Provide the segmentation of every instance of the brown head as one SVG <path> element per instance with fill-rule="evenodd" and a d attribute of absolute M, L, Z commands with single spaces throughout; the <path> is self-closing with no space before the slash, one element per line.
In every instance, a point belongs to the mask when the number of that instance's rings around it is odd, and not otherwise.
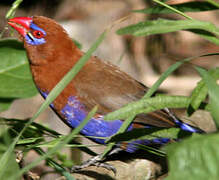
<path fill-rule="evenodd" d="M 9 20 L 9 24 L 20 33 L 24 42 L 24 47 L 26 48 L 27 52 L 31 65 L 42 65 L 51 62 L 56 61 L 60 61 L 60 57 L 64 58 L 67 57 L 72 56 L 72 52 L 76 49 L 75 45 L 69 37 L 65 30 L 57 23 L 53 20 L 49 18 L 41 16 L 35 16 L 31 17 L 17 17 Z"/>
<path fill-rule="evenodd" d="M 32 17 L 16 17 L 9 20 L 8 24 L 18 31 L 21 36 L 24 43 L 24 46 L 27 52 L 28 57 L 30 64 L 34 80 L 38 88 L 46 92 L 50 92 L 53 87 L 57 84 L 66 73 L 70 70 L 83 54 L 76 46 L 66 32 L 62 26 L 57 23 L 53 20 L 49 18 L 41 16 L 34 16 Z"/>

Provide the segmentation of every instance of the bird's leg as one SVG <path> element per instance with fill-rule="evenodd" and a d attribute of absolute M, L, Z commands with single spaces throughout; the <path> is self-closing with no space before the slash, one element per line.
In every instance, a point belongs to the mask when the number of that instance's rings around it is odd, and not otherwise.
<path fill-rule="evenodd" d="M 73 166 L 71 169 L 71 172 L 76 172 L 82 169 L 87 167 L 92 166 L 102 167 L 106 169 L 114 172 L 114 174 L 116 174 L 116 170 L 114 166 L 107 163 L 103 162 L 106 158 L 102 158 L 101 155 L 103 154 L 98 154 L 100 155 L 95 156 L 88 160 L 84 162 L 80 165 Z M 115 148 L 106 155 L 109 156 L 116 154 L 122 150 L 121 148 Z"/>
<path fill-rule="evenodd" d="M 116 173 L 116 171 L 115 167 L 107 163 L 104 163 L 102 157 L 101 159 L 101 154 L 96 156 L 95 156 L 88 160 L 84 162 L 80 165 L 73 166 L 71 169 L 71 172 L 76 172 L 90 166 L 93 166 L 102 167 L 109 170 L 114 171 L 112 172 Z"/>

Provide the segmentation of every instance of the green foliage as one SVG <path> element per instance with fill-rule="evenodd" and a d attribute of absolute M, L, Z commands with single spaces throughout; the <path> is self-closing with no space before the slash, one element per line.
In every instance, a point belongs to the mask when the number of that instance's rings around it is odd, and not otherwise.
<path fill-rule="evenodd" d="M 142 113 L 147 113 L 152 112 L 156 110 L 166 108 L 164 107 L 173 108 L 183 108 L 187 107 L 190 101 L 188 97 L 182 96 L 171 96 L 161 95 L 157 95 L 157 96 L 145 99 L 142 99 L 138 101 L 130 103 L 121 108 L 120 109 L 113 112 L 107 114 L 104 119 L 107 120 L 114 120 L 118 118 L 119 119 L 125 119 L 131 115 L 136 115 Z"/>
<path fill-rule="evenodd" d="M 194 89 L 191 94 L 190 100 L 190 104 L 187 110 L 188 115 L 190 115 L 200 107 L 202 102 L 206 99 L 208 93 L 208 89 L 205 82 L 203 81 L 205 80 L 201 80 Z M 209 70 L 210 76 L 215 79 L 215 82 L 218 78 L 219 80 L 219 68 L 217 68 Z"/>
<path fill-rule="evenodd" d="M 5 168 L 3 176 L 2 175 L 1 179 L 7 179 L 12 177 L 13 173 L 18 173 L 19 171 L 19 167 L 17 162 L 16 161 L 16 157 L 14 152 L 12 153 L 11 154 L 11 155 L 8 160 L 7 167 L 11 167 L 9 168 Z M 4 128 L 1 127 L 0 130 L 0 157 L 4 154 L 5 150 L 6 152 L 11 142 L 13 141 L 8 132 L 8 128 L 5 126 L 3 126 Z"/>
<path fill-rule="evenodd" d="M 219 135 L 218 134 L 202 135 L 197 135 L 193 137 L 187 139 L 182 142 L 169 145 L 166 149 L 168 157 L 170 170 L 169 175 L 166 179 L 169 180 L 185 180 L 183 179 L 192 180 L 197 179 L 201 180 L 212 179 L 218 179 L 219 174 L 218 163 L 219 159 L 218 142 Z"/>
<path fill-rule="evenodd" d="M 0 96 L 3 97 L 27 97 L 33 95 L 29 89 L 23 89 L 30 85 L 34 86 L 33 82 L 31 81 L 31 77 L 25 51 L 22 44 L 15 40 L 1 40 L 0 43 L 1 69 L 0 74 L 1 72 L 1 83 Z"/>
<path fill-rule="evenodd" d="M 143 139 L 151 140 L 159 138 L 164 138 L 177 139 L 180 137 L 182 137 L 181 132 L 186 134 L 186 133 L 182 131 L 178 128 L 168 128 L 170 129 L 164 128 L 159 128 L 147 129 L 143 128 L 141 129 L 135 129 L 132 131 L 125 132 L 121 134 L 119 134 L 112 136 L 108 142 L 128 141 L 130 142 L 134 140 L 145 140 Z"/>
<path fill-rule="evenodd" d="M 19 6 L 23 1 L 24 0 L 15 0 L 13 4 L 12 5 L 12 6 L 7 13 L 5 17 L 7 18 L 5 19 L 9 19 L 12 18 L 15 14 L 16 11 Z"/>
<path fill-rule="evenodd" d="M 167 33 L 182 30 L 188 30 L 199 35 L 209 41 L 218 45 L 219 45 L 219 40 L 217 37 L 219 34 L 219 28 L 218 28 L 213 24 L 209 22 L 200 21 L 196 20 L 174 20 L 162 19 L 158 19 L 156 20 L 141 22 L 120 29 L 116 32 L 120 35 L 130 34 L 136 36 L 146 36 L 150 35 Z"/>
<path fill-rule="evenodd" d="M 214 118 L 217 128 L 219 127 L 219 110 L 218 112 L 219 103 L 218 98 L 219 100 L 219 87 L 216 82 L 214 78 L 209 74 L 211 73 L 207 73 L 207 71 L 199 67 L 196 67 L 197 71 L 199 72 L 203 79 L 208 89 L 208 91 L 210 99 L 210 106 L 212 117 Z"/>
<path fill-rule="evenodd" d="M 201 12 L 206 11 L 217 10 L 218 8 L 219 7 L 215 5 L 217 4 L 211 4 L 213 3 L 202 1 L 192 1 L 194 2 L 190 2 L 179 4 L 178 4 L 170 6 L 182 12 Z M 169 9 L 162 6 L 159 6 L 155 5 L 154 7 L 140 10 L 135 10 L 133 11 L 137 13 L 154 14 L 168 14 L 173 13 L 173 11 Z"/>
<path fill-rule="evenodd" d="M 215 68 L 207 71 L 201 68 L 195 67 L 202 79 L 193 90 L 190 96 L 176 96 L 158 95 L 151 97 L 167 77 L 176 70 L 183 64 L 188 62 L 197 57 L 206 57 L 214 55 L 219 55 L 219 53 L 206 54 L 181 60 L 169 67 L 141 100 L 129 104 L 120 109 L 105 116 L 105 120 L 124 119 L 125 121 L 117 134 L 108 139 L 108 145 L 104 151 L 103 156 L 107 154 L 117 142 L 126 142 L 139 139 L 154 139 L 160 137 L 164 137 L 172 139 L 190 137 L 185 140 L 169 145 L 161 151 L 146 146 L 141 148 L 161 156 L 167 155 L 170 169 L 168 179 L 217 179 L 219 166 L 217 162 L 219 157 L 217 149 L 219 148 L 217 141 L 218 137 L 218 132 L 210 135 L 193 135 L 183 132 L 176 128 L 167 129 L 163 128 L 134 130 L 130 132 L 125 132 L 136 115 L 140 113 L 146 113 L 167 107 L 174 108 L 186 108 L 189 115 L 201 108 L 210 111 L 218 128 L 219 120 L 218 105 L 219 88 L 215 81 L 219 79 L 219 69 Z M 71 140 L 78 135 L 80 130 L 96 112 L 97 106 L 92 110 L 87 117 L 79 127 L 72 131 L 70 135 L 64 136 L 49 128 L 37 123 L 33 122 L 49 105 L 61 92 L 70 81 L 80 70 L 105 37 L 106 33 L 103 33 L 89 50 L 63 79 L 57 85 L 49 95 L 43 104 L 30 120 L 0 118 L 0 123 L 2 127 L 0 130 L 0 179 L 16 179 L 23 174 L 39 164 L 42 160 L 46 160 L 47 164 L 53 168 L 68 179 L 75 179 L 66 169 L 66 168 L 75 163 L 64 155 L 55 152 L 63 147 L 78 147 L 85 152 L 94 155 L 96 154 L 88 149 L 89 145 L 81 145 Z M 183 20 L 157 19 L 140 22 L 121 28 L 116 32 L 120 35 L 147 36 L 151 35 L 169 33 L 184 30 L 190 31 L 212 43 L 219 45 L 218 34 L 219 36 L 219 28 L 212 23 L 196 20 L 184 13 L 187 12 L 199 12 L 219 9 L 219 4 L 212 0 L 197 2 L 189 2 L 170 6 L 158 0 L 152 0 L 158 4 L 150 8 L 142 10 L 135 10 L 136 13 L 159 14 L 176 13 L 188 19 Z M 30 73 L 28 62 L 25 51 L 22 44 L 15 40 L 8 39 L 0 41 L 0 55 L 1 59 L 0 64 L 0 112 L 9 108 L 14 99 L 31 97 L 37 94 L 37 92 Z M 18 165 L 15 160 L 15 150 L 19 148 L 26 153 L 30 150 L 34 150 L 39 154 L 39 158 L 23 168 L 19 169 Z M 11 19 L 22 0 L 16 0 L 6 16 Z M 46 147 L 49 149 L 43 152 L 42 148 Z M 210 99 L 209 104 L 206 99 L 208 95 Z M 46 139 L 45 136 L 50 137 L 50 141 Z"/>
<path fill-rule="evenodd" d="M 6 109 L 10 107 L 10 105 L 15 98 L 23 98 L 30 97 L 34 95 L 36 95 L 37 91 L 33 82 L 32 77 L 30 71 L 29 64 L 26 55 L 26 53 L 23 47 L 22 43 L 19 42 L 15 40 L 11 40 L 9 39 L 7 40 L 1 40 L 0 43 L 0 55 L 1 59 L 0 64 L 1 69 L 0 70 L 0 80 L 1 84 L 0 89 L 0 111 L 6 110 Z"/>

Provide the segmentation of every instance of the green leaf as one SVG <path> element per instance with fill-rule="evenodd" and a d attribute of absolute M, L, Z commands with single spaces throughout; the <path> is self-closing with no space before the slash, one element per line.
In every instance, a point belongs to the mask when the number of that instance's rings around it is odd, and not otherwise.
<path fill-rule="evenodd" d="M 44 140 L 44 137 L 39 137 L 35 138 L 30 138 L 20 139 L 17 144 L 17 145 L 21 145 L 34 144 L 40 141 Z"/>
<path fill-rule="evenodd" d="M 0 145 L 1 151 L 0 149 L 1 164 L 0 179 L 6 179 L 17 180 L 15 179 L 17 178 L 13 177 L 14 173 L 19 173 L 15 164 L 15 156 L 12 148 L 11 147 L 12 140 L 7 131 L 2 132 L 2 130 L 6 130 L 4 128 L 0 128 L 0 133 L 3 138 L 4 139 Z M 8 168 L 8 167 L 12 167 L 13 168 Z M 14 171 L 10 171 L 14 169 Z M 8 153 L 5 153 L 6 152 Z M 7 172 L 9 173 L 6 173 Z"/>
<path fill-rule="evenodd" d="M 169 167 L 169 176 L 165 179 L 170 180 L 192 180 L 196 179 L 203 180 L 209 179 L 214 180 L 218 179 L 219 175 L 218 163 L 219 161 L 219 142 L 218 144 L 219 134 L 212 134 L 210 135 L 197 135 L 185 140 L 180 143 L 171 144 L 166 147 L 168 159 Z"/>
<path fill-rule="evenodd" d="M 202 79 L 197 85 L 195 89 L 194 88 L 191 95 L 191 99 L 190 104 L 187 110 L 187 114 L 190 115 L 196 110 L 198 109 L 201 104 L 202 101 L 204 101 L 207 95 L 208 89 L 207 91 L 207 87 L 206 87 L 204 82 L 203 81 Z"/>
<path fill-rule="evenodd" d="M 47 158 L 46 160 L 49 165 L 53 167 L 59 172 L 67 179 L 65 180 L 75 180 L 75 178 L 62 166 L 55 161 L 50 158 Z M 35 148 L 35 151 L 39 154 L 44 156 L 47 154 L 40 148 Z"/>
<path fill-rule="evenodd" d="M 0 64 L 0 83 L 1 81 L 0 90 L 0 97 L 3 98 L 23 98 L 30 97 L 36 95 L 37 91 L 37 90 L 33 82 L 32 77 L 30 71 L 29 64 L 26 55 L 26 53 L 23 47 L 22 43 L 19 42 L 15 40 L 5 39 L 7 40 L 0 40 L 0 55 L 1 59 Z"/>
<path fill-rule="evenodd" d="M 49 147 L 50 148 L 55 146 L 61 141 L 66 138 L 65 136 L 61 136 L 59 137 L 58 137 L 50 141 L 45 142 L 45 140 L 43 143 L 37 144 L 33 147 Z"/>
<path fill-rule="evenodd" d="M 152 96 L 157 90 L 159 87 L 168 76 L 183 64 L 197 57 L 189 57 L 191 58 L 187 58 L 183 60 L 179 61 L 172 65 L 163 73 L 162 74 L 160 77 L 153 85 L 146 93 L 143 98 L 148 98 Z"/>
<path fill-rule="evenodd" d="M 144 128 L 140 129 L 133 129 L 132 131 L 128 131 L 123 133 L 118 133 L 110 138 L 108 141 L 109 143 L 113 143 L 115 144 L 119 142 L 126 142 L 124 143 L 132 142 L 136 140 L 151 140 L 163 138 L 167 138 L 172 140 L 185 138 L 186 137 L 190 135 L 191 135 L 191 133 L 180 130 L 182 129 L 176 128 L 157 128 L 147 129 Z M 141 149 L 148 151 L 152 153 L 160 156 L 164 156 L 165 153 L 159 150 L 146 145 L 138 144 L 140 143 L 136 143 L 132 145 L 134 145 Z"/>
<path fill-rule="evenodd" d="M 190 115 L 196 110 L 200 107 L 201 103 L 206 99 L 208 90 L 206 85 L 205 84 L 204 80 L 201 80 L 193 91 L 192 90 L 191 97 L 191 101 L 189 106 L 187 110 L 188 115 Z M 212 77 L 216 80 L 219 79 L 219 68 L 216 68 L 209 71 L 209 72 Z"/>
<path fill-rule="evenodd" d="M 13 17 L 17 9 L 23 1 L 24 0 L 15 0 L 12 5 L 12 6 L 7 13 L 5 17 L 7 18 L 5 19 L 9 19 Z"/>
<path fill-rule="evenodd" d="M 147 129 L 143 128 L 141 129 L 134 129 L 130 131 L 127 131 L 121 134 L 119 134 L 112 136 L 108 142 L 117 142 L 126 141 L 143 140 L 151 140 L 159 138 L 165 138 L 174 139 L 178 139 L 179 137 L 179 132 L 181 132 L 181 129 L 177 128 L 149 128 Z"/>
<path fill-rule="evenodd" d="M 202 77 L 204 81 L 207 86 L 210 99 L 210 105 L 212 117 L 213 117 L 216 124 L 217 128 L 219 127 L 219 100 L 219 87 L 216 82 L 214 78 L 212 78 L 212 77 L 207 71 L 202 68 L 198 67 L 196 67 L 196 69 Z"/>
<path fill-rule="evenodd" d="M 218 7 L 208 2 L 204 2 L 201 1 L 197 2 L 191 2 L 179 4 L 173 5 L 170 6 L 182 12 L 198 12 L 214 10 L 219 9 Z M 173 11 L 169 9 L 162 6 L 155 6 L 155 7 L 139 10 L 135 10 L 133 11 L 139 13 L 154 14 L 164 14 L 173 13 Z"/>
<path fill-rule="evenodd" d="M 17 162 L 16 161 L 16 157 L 14 153 L 11 153 L 11 154 L 8 161 L 7 166 L 8 168 L 5 169 L 3 176 L 0 177 L 3 179 L 7 179 L 13 176 L 14 173 L 18 173 L 19 171 L 19 167 Z M 4 154 L 3 150 L 5 151 L 7 148 L 5 147 L 1 145 L 3 144 L 0 144 L 0 156 L 2 156 L 3 152 Z M 6 148 L 6 149 L 4 149 L 2 148 Z"/>
<path fill-rule="evenodd" d="M 191 30 L 187 30 L 189 31 L 196 34 L 209 41 L 212 43 L 213 43 L 217 45 L 219 45 L 219 41 L 218 37 L 215 36 L 210 32 L 206 31 L 207 30 L 195 29 L 189 29 Z M 218 34 L 216 35 L 218 36 Z"/>
<path fill-rule="evenodd" d="M 33 122 L 27 129 L 24 134 L 23 137 L 38 137 L 39 134 L 41 138 L 42 134 L 53 137 L 59 137 L 60 134 L 57 132 L 41 124 Z M 18 119 L 4 118 L 0 117 L 0 124 L 4 124 L 8 126 L 13 133 L 13 131 L 20 132 L 25 125 L 26 124 L 28 123 L 29 119 Z M 16 133 L 15 135 L 17 135 Z"/>
<path fill-rule="evenodd" d="M 190 101 L 191 100 L 187 97 L 181 96 L 173 96 L 161 95 L 157 95 L 157 96 L 145 99 L 142 99 L 136 102 L 130 103 L 121 108 L 120 109 L 113 112 L 107 114 L 104 118 L 106 120 L 125 119 L 129 117 L 134 115 L 134 116 L 141 113 L 147 113 L 152 112 L 156 110 L 162 109 L 167 107 L 168 108 L 184 108 L 188 106 Z"/>
<path fill-rule="evenodd" d="M 16 157 L 13 151 L 8 158 L 7 166 L 4 170 L 4 172 L 1 177 L 1 179 L 7 179 L 12 177 L 14 173 L 18 173 L 19 171 L 19 167 L 17 162 L 16 161 Z M 7 127 L 1 126 L 0 133 L 0 158 L 8 148 L 12 140 L 8 132 L 8 131 Z M 3 170 L 2 168 L 1 171 Z M 13 180 L 15 180 L 14 178 Z"/>
<path fill-rule="evenodd" d="M 136 36 L 144 36 L 156 34 L 160 34 L 178 31 L 181 30 L 189 30 L 195 33 L 212 42 L 219 45 L 219 39 L 215 36 L 219 35 L 219 29 L 213 24 L 209 22 L 200 21 L 196 20 L 175 20 L 161 19 L 157 19 L 159 20 L 154 20 L 150 21 L 142 22 L 135 24 L 122 28 L 117 31 L 117 34 L 121 35 L 130 34 Z"/>
<path fill-rule="evenodd" d="M 134 115 L 130 115 L 124 122 L 120 128 L 116 133 L 115 135 L 125 132 L 133 120 L 135 116 Z M 109 143 L 102 154 L 101 153 L 101 158 L 105 157 L 112 149 L 115 144 L 115 142 L 111 142 L 113 143 Z"/>
<path fill-rule="evenodd" d="M 178 10 L 175 8 L 165 3 L 160 1 L 161 0 L 153 0 L 151 1 L 155 2 L 161 6 L 165 7 L 174 12 L 185 17 L 186 18 L 192 20 L 192 18 L 183 12 Z"/>

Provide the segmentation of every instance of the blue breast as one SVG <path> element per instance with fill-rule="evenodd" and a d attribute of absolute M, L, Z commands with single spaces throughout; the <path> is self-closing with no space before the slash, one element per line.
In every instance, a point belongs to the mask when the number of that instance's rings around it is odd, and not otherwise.
<path fill-rule="evenodd" d="M 95 137 L 95 141 L 99 143 L 104 143 L 105 139 L 102 137 L 109 137 L 116 133 L 122 125 L 122 121 L 120 120 L 109 121 L 105 121 L 102 116 L 98 116 L 90 119 L 90 120 L 82 130 L 81 133 L 87 136 L 93 136 Z M 76 97 L 72 96 L 68 98 L 68 101 L 64 108 L 61 111 L 62 115 L 64 115 L 66 120 L 69 124 L 73 128 L 77 127 L 80 123 L 82 121 L 86 118 L 87 114 L 85 110 L 85 108 Z M 130 131 L 132 128 L 132 124 L 129 128 Z M 100 139 L 96 138 L 100 136 Z"/>
<path fill-rule="evenodd" d="M 94 141 L 101 144 L 105 144 L 105 140 L 116 133 L 122 125 L 123 121 L 119 120 L 109 121 L 105 121 L 101 115 L 100 116 L 96 116 L 90 119 L 90 120 L 81 131 L 80 133 L 86 136 L 87 136 Z M 67 104 L 62 108 L 61 113 L 65 118 L 66 122 L 73 128 L 77 127 L 86 117 L 88 113 L 85 110 L 85 108 L 83 104 L 78 100 L 76 96 L 70 96 L 68 99 Z M 131 153 L 137 151 L 135 150 L 139 149 L 138 144 L 144 145 L 159 144 L 163 144 L 167 143 L 171 139 L 165 138 L 155 138 L 157 139 L 149 140 L 136 140 L 128 143 L 126 149 L 125 148 L 126 151 Z M 45 98 L 49 95 L 47 93 L 40 91 L 41 95 Z M 130 125 L 128 129 L 128 131 L 132 130 L 134 125 Z M 50 107 L 55 111 L 54 105 L 50 103 Z M 149 126 L 145 126 L 145 128 L 152 128 Z M 120 146 L 120 143 L 118 143 L 117 146 Z"/>

